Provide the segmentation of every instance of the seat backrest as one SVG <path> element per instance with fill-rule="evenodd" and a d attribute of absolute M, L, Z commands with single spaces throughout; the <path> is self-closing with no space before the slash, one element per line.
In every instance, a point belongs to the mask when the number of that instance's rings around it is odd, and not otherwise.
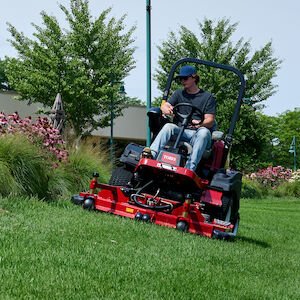
<path fill-rule="evenodd" d="M 220 169 L 221 168 L 223 168 L 222 163 L 223 165 L 223 160 L 225 148 L 225 144 L 223 140 L 224 134 L 223 132 L 219 131 L 214 131 L 212 134 L 212 146 L 210 149 L 206 150 L 205 151 L 199 164 L 197 170 L 197 174 L 199 170 L 200 174 L 203 174 L 214 173 Z"/>
<path fill-rule="evenodd" d="M 225 134 L 221 131 L 218 131 L 216 130 L 212 132 L 212 140 L 214 141 L 218 141 L 223 139 L 224 135 Z"/>

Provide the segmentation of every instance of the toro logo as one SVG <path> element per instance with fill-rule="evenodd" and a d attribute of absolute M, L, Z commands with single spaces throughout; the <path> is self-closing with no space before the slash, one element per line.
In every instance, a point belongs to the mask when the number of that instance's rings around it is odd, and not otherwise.
<path fill-rule="evenodd" d="M 177 156 L 171 153 L 163 153 L 161 160 L 164 162 L 171 164 L 176 164 L 177 162 Z"/>

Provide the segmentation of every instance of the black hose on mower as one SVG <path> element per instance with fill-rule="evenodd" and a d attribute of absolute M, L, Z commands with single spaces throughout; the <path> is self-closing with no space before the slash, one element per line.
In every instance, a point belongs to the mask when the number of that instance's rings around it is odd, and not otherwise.
<path fill-rule="evenodd" d="M 145 199 L 146 198 L 145 196 L 141 194 L 141 191 L 153 183 L 153 180 L 152 180 L 146 184 L 138 190 L 137 191 L 136 193 L 131 195 L 130 198 L 134 201 L 136 205 L 143 208 L 150 209 L 157 211 L 169 210 L 170 212 L 173 208 L 173 205 L 170 203 L 168 203 L 164 205 L 151 205 L 145 204 L 139 201 L 137 198 L 140 197 Z"/>

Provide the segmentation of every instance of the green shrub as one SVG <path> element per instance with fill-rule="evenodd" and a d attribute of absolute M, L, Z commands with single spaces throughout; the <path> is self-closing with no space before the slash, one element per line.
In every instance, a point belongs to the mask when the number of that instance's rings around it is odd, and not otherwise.
<path fill-rule="evenodd" d="M 287 197 L 285 196 L 299 197 L 300 199 L 300 181 L 294 181 L 292 182 L 286 182 L 277 187 L 278 188 L 273 191 L 273 195 L 277 197 Z"/>
<path fill-rule="evenodd" d="M 262 197 L 265 193 L 263 189 L 262 185 L 257 182 L 247 178 L 243 178 L 242 188 L 241 195 L 242 198 L 262 198 Z"/>

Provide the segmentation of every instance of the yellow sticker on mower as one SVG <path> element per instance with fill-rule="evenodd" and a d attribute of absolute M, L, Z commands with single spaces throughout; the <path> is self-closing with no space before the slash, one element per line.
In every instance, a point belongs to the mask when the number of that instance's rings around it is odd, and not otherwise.
<path fill-rule="evenodd" d="M 127 207 L 126 210 L 126 212 L 130 213 L 134 213 L 134 209 L 132 208 Z"/>

